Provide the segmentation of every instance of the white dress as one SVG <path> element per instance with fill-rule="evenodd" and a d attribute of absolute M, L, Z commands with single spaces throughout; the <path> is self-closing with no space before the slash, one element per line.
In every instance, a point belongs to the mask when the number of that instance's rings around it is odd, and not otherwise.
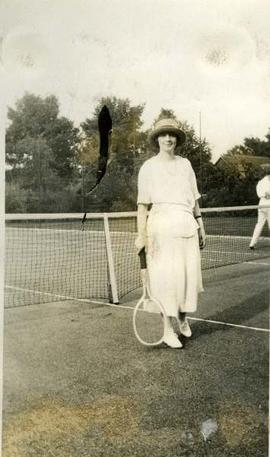
<path fill-rule="evenodd" d="M 164 161 L 160 160 L 159 156 L 155 156 L 145 162 L 141 167 L 138 178 L 138 204 L 153 204 L 147 222 L 147 235 L 148 239 L 147 260 L 151 292 L 163 305 L 168 316 L 177 317 L 179 311 L 184 312 L 194 312 L 197 308 L 198 292 L 203 291 L 202 282 L 200 254 L 198 238 L 198 225 L 193 215 L 193 209 L 196 201 L 200 196 L 197 187 L 195 174 L 188 159 L 176 156 L 172 160 Z"/>

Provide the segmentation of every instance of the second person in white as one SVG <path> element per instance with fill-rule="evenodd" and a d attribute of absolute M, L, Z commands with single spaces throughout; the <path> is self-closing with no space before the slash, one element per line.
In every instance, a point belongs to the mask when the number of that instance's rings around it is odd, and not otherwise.
<path fill-rule="evenodd" d="M 267 173 L 258 183 L 256 187 L 256 191 L 259 198 L 260 198 L 259 202 L 258 215 L 257 223 L 254 229 L 253 235 L 250 244 L 250 249 L 254 249 L 256 245 L 266 222 L 266 220 L 270 231 L 270 176 L 269 172 L 265 172 Z"/>

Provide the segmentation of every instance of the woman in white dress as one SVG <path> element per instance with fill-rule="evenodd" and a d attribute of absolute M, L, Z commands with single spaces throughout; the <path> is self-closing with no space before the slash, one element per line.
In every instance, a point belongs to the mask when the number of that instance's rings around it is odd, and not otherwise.
<path fill-rule="evenodd" d="M 136 245 L 138 252 L 145 246 L 147 254 L 147 264 L 151 294 L 161 302 L 167 312 L 167 329 L 164 339 L 168 346 L 175 348 L 181 348 L 182 344 L 173 329 L 172 318 L 177 318 L 179 332 L 187 337 L 191 337 L 191 330 L 186 317 L 186 313 L 196 311 L 198 293 L 203 290 L 201 270 L 200 251 L 205 245 L 205 232 L 198 202 L 200 195 L 197 188 L 196 177 L 189 160 L 175 155 L 175 149 L 185 141 L 185 134 L 174 119 L 161 119 L 155 125 L 150 135 L 150 142 L 158 147 L 159 151 L 157 155 L 147 160 L 140 169 L 138 179 L 138 211 L 137 216 L 138 236 L 136 240 Z M 152 205 L 148 218 L 147 215 L 150 204 Z"/>

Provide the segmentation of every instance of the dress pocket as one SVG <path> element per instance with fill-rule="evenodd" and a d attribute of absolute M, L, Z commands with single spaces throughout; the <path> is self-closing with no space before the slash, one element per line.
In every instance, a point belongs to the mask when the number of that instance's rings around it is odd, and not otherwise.
<path fill-rule="evenodd" d="M 192 237 L 196 232 L 198 228 L 198 225 L 192 214 L 186 211 L 174 210 L 170 211 L 156 211 L 150 214 L 148 221 L 148 236 L 161 237 L 178 238 L 176 237 L 188 238 Z"/>

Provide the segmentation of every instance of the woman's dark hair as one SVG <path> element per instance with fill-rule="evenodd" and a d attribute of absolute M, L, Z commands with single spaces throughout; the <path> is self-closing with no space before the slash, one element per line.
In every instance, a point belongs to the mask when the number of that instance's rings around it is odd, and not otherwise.
<path fill-rule="evenodd" d="M 153 148 L 158 150 L 159 149 L 158 138 L 160 136 L 162 136 L 162 134 L 157 135 L 154 139 L 153 142 L 154 145 Z M 176 144 L 176 148 L 178 148 L 182 143 L 177 135 L 173 133 L 170 133 L 171 136 L 175 137 L 177 141 Z"/>

